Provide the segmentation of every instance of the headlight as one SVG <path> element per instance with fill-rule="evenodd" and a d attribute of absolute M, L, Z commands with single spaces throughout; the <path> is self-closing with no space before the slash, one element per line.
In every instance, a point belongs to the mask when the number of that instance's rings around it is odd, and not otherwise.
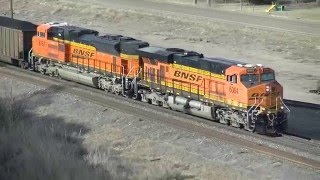
<path fill-rule="evenodd" d="M 269 92 L 270 90 L 270 86 L 268 85 L 266 85 L 266 92 Z"/>

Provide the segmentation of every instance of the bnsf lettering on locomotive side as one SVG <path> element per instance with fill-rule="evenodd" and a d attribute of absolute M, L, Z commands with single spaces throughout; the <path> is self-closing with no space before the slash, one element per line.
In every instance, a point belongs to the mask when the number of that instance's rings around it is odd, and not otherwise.
<path fill-rule="evenodd" d="M 266 97 L 270 96 L 270 93 L 254 93 L 250 96 L 253 97 Z M 280 92 L 272 92 L 271 95 L 274 96 L 279 96 L 280 94 Z"/>
<path fill-rule="evenodd" d="M 175 77 L 183 78 L 191 81 L 200 81 L 202 80 L 202 76 L 197 76 L 199 75 L 183 72 L 179 71 L 175 71 L 174 74 Z"/>
<path fill-rule="evenodd" d="M 94 53 L 92 52 L 79 49 L 74 49 L 73 53 L 79 55 L 83 56 L 90 57 L 90 58 L 94 56 Z"/>

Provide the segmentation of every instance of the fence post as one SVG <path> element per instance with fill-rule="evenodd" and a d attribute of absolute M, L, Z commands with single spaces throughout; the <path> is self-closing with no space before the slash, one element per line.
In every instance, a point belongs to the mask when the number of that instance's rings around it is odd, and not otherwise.
<path fill-rule="evenodd" d="M 197 0 L 193 0 L 193 4 L 197 4 Z"/>
<path fill-rule="evenodd" d="M 13 10 L 14 12 L 13 7 L 13 0 L 10 0 L 10 5 L 11 17 L 13 20 L 13 15 L 14 13 Z"/>
<path fill-rule="evenodd" d="M 211 0 L 207 0 L 207 4 L 210 8 L 211 6 Z"/>

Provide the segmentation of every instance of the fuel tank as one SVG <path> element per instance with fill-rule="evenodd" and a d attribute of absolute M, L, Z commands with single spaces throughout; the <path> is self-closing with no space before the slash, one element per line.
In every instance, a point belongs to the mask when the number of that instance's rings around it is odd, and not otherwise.
<path fill-rule="evenodd" d="M 61 68 L 62 69 L 58 69 L 58 74 L 59 74 L 61 78 L 72 81 L 76 81 L 75 82 L 97 88 L 98 86 L 98 79 L 97 75 L 91 73 L 85 72 L 79 72 L 79 71 L 75 69 L 71 69 Z"/>

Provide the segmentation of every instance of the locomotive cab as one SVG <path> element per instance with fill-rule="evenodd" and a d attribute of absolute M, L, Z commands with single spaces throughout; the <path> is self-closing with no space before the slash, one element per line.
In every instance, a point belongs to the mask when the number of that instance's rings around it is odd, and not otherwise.
<path fill-rule="evenodd" d="M 264 67 L 260 64 L 256 65 L 247 64 L 243 65 L 239 64 L 230 69 L 233 71 L 227 71 L 227 74 L 235 74 L 227 76 L 229 78 L 228 81 L 233 81 L 240 80 L 240 89 L 245 90 L 241 96 L 246 99 L 247 109 L 247 114 L 248 128 L 253 127 L 255 128 L 251 130 L 259 131 L 257 132 L 264 134 L 269 133 L 273 133 L 277 131 L 282 131 L 286 129 L 287 123 L 287 119 L 290 111 L 284 103 L 283 100 L 283 87 L 276 81 L 275 76 L 274 70 L 270 68 Z"/>
<path fill-rule="evenodd" d="M 32 52 L 34 56 L 39 57 L 43 57 L 43 58 L 56 60 L 63 61 L 65 60 L 65 47 L 63 43 L 60 43 L 52 40 L 54 39 L 51 36 L 50 30 L 52 27 L 59 26 L 65 26 L 68 24 L 66 23 L 45 23 L 47 24 L 42 24 L 37 27 L 37 34 L 32 39 L 32 48 L 33 46 Z M 62 37 L 63 37 L 63 32 L 56 34 Z"/>

